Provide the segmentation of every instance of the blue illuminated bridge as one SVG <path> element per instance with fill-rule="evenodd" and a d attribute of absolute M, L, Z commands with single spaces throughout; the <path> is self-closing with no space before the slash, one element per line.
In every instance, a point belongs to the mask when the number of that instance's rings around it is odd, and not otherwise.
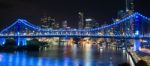
<path fill-rule="evenodd" d="M 20 42 L 24 43 L 23 45 L 27 44 L 26 43 L 26 38 L 28 38 L 33 37 L 31 38 L 38 37 L 89 37 L 102 38 L 106 38 L 123 39 L 134 39 L 135 41 L 134 48 L 135 50 L 139 50 L 140 46 L 140 39 L 150 39 L 150 30 L 148 29 L 150 25 L 150 18 L 144 16 L 137 12 L 134 13 L 124 18 L 112 23 L 112 24 L 107 25 L 95 28 L 87 29 L 55 29 L 51 29 L 49 28 L 45 29 L 35 25 L 27 21 L 28 20 L 20 19 L 16 20 L 13 24 L 9 26 L 2 30 L 1 29 L 0 36 L 0 43 L 3 44 L 5 43 L 5 38 L 15 38 L 17 41 L 18 45 L 20 45 Z"/>

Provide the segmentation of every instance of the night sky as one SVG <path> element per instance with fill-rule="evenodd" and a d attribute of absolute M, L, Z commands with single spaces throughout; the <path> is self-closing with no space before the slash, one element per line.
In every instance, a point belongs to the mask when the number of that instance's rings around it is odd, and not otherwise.
<path fill-rule="evenodd" d="M 40 25 L 40 18 L 44 16 L 44 15 L 48 15 L 55 18 L 57 22 L 61 23 L 64 20 L 68 20 L 70 26 L 75 27 L 72 25 L 77 25 L 78 20 L 78 12 L 80 11 L 84 12 L 85 17 L 91 17 L 96 19 L 99 23 L 103 24 L 105 22 L 103 21 L 111 20 L 111 19 L 116 17 L 117 15 L 117 11 L 123 9 L 125 9 L 125 0 L 0 0 L 0 28 L 4 28 L 12 23 L 17 19 L 19 18 L 23 18 L 26 19 L 34 24 L 39 25 Z M 136 11 L 141 13 L 147 16 L 150 16 L 150 0 L 135 0 L 135 9 Z"/>

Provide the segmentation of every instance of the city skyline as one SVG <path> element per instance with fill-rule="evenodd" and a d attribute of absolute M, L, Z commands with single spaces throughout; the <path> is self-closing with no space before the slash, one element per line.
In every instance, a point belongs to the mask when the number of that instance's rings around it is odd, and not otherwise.
<path fill-rule="evenodd" d="M 84 13 L 85 17 L 90 17 L 94 18 L 100 23 L 104 24 L 104 21 L 110 20 L 117 17 L 117 11 L 122 9 L 125 10 L 125 0 L 119 1 L 121 0 L 101 1 L 96 0 L 92 1 L 77 1 L 79 0 L 73 1 L 53 1 L 43 0 L 45 1 L 39 0 L 27 0 L 21 1 L 17 0 L 11 1 L 5 0 L 1 0 L 0 2 L 1 4 L 0 8 L 1 8 L 0 14 L 1 13 L 0 19 L 1 17 L 0 24 L 2 25 L 1 28 L 8 25 L 12 23 L 18 18 L 24 18 L 28 20 L 34 24 L 38 24 L 37 25 L 41 24 L 40 19 L 45 14 L 53 17 L 60 23 L 65 20 L 67 20 L 69 25 L 69 26 L 73 27 L 77 26 L 79 20 L 78 15 L 79 17 L 78 12 L 80 12 L 80 11 Z M 147 13 L 150 9 L 147 5 L 148 1 L 144 0 L 136 0 L 135 3 L 135 11 L 137 11 L 143 14 L 145 14 L 149 15 L 149 13 Z M 144 10 L 141 8 L 145 8 Z"/>
<path fill-rule="evenodd" d="M 149 66 L 150 64 L 150 29 L 149 31 L 150 23 L 150 16 L 149 9 L 150 11 L 149 3 L 150 1 L 144 0 L 0 0 L 0 9 L 1 7 L 0 14 L 0 65 L 3 66 L 71 66 L 125 66 L 123 65 L 132 66 Z"/>

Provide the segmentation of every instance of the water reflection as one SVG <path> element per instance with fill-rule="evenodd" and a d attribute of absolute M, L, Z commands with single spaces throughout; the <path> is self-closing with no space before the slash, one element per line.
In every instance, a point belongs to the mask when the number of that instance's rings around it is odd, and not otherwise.
<path fill-rule="evenodd" d="M 92 45 L 88 44 L 85 46 L 85 50 L 84 53 L 85 51 L 84 56 L 84 62 L 85 66 L 91 66 L 92 58 L 91 53 L 92 55 L 91 50 L 91 46 Z"/>
<path fill-rule="evenodd" d="M 34 52 L 15 52 L 11 53 L 1 52 L 0 55 L 0 65 L 3 66 L 80 66 L 78 65 L 85 66 L 117 66 L 117 64 L 121 63 L 126 61 L 126 54 L 123 53 L 123 50 L 118 50 L 111 47 L 101 48 L 97 48 L 97 47 L 90 44 L 88 44 L 84 47 L 77 47 L 76 43 L 75 45 L 70 46 L 60 47 L 50 48 L 50 49 L 46 51 Z"/>

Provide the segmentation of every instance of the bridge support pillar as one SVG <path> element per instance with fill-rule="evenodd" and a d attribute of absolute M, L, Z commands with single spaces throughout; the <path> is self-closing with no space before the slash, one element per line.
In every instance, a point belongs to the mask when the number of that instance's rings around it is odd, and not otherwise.
<path fill-rule="evenodd" d="M 18 37 L 16 40 L 17 45 L 20 46 L 25 46 L 27 43 L 26 38 L 22 38 Z"/>
<path fill-rule="evenodd" d="M 140 34 L 140 23 L 139 16 L 137 15 L 135 15 L 134 20 L 135 18 L 134 23 L 134 33 L 135 37 L 134 42 L 134 51 L 140 51 L 141 47 L 141 43 L 139 38 L 138 38 Z M 136 37 L 137 37 L 137 38 L 136 39 Z"/>
<path fill-rule="evenodd" d="M 3 45 L 6 43 L 6 39 L 4 38 L 0 38 L 0 44 Z"/>
<path fill-rule="evenodd" d="M 135 39 L 134 42 L 134 49 L 133 47 L 134 51 L 140 51 L 141 47 L 141 43 L 139 39 Z"/>
<path fill-rule="evenodd" d="M 21 38 L 22 42 L 23 47 L 24 46 L 28 44 L 27 43 L 26 38 Z"/>
<path fill-rule="evenodd" d="M 21 38 L 19 36 L 16 40 L 17 47 L 18 46 L 20 46 L 21 42 Z"/>

